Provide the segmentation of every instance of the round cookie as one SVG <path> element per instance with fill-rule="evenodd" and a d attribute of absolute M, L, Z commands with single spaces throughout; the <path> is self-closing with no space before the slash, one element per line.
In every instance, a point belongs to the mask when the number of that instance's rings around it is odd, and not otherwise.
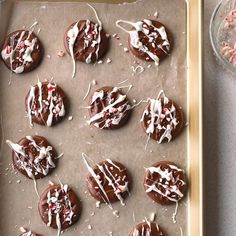
<path fill-rule="evenodd" d="M 66 113 L 66 107 L 67 99 L 63 91 L 57 84 L 49 82 L 43 82 L 38 81 L 37 85 L 31 86 L 30 90 L 27 95 L 25 101 L 25 106 L 26 112 L 29 118 L 30 124 L 33 127 L 33 122 L 39 124 L 39 125 L 52 126 L 62 120 Z"/>
<path fill-rule="evenodd" d="M 41 194 L 38 206 L 39 213 L 43 222 L 54 229 L 63 230 L 73 225 L 78 221 L 81 210 L 80 202 L 77 196 L 73 190 L 67 185 L 51 185 Z"/>
<path fill-rule="evenodd" d="M 141 122 L 145 132 L 151 138 L 155 140 L 159 143 L 165 142 L 169 142 L 173 139 L 180 134 L 184 127 L 184 115 L 182 110 L 175 102 L 171 100 L 166 97 L 162 90 L 159 94 L 157 99 L 149 99 L 149 102 L 144 111 L 141 120 Z"/>
<path fill-rule="evenodd" d="M 9 34 L 6 38 L 4 43 L 3 44 L 1 54 L 3 60 L 6 66 L 12 71 L 18 74 L 31 71 L 37 67 L 41 61 L 43 52 L 42 51 L 42 47 L 40 42 L 36 35 L 31 31 L 25 30 L 19 30 Z"/>
<path fill-rule="evenodd" d="M 175 203 L 181 200 L 185 195 L 187 188 L 187 181 L 186 176 L 184 171 L 178 167 L 175 163 L 167 161 L 163 161 L 157 163 L 146 169 L 146 172 L 144 180 L 144 187 L 146 192 L 150 198 L 154 200 L 154 201 L 163 205 L 167 205 Z"/>
<path fill-rule="evenodd" d="M 109 43 L 109 38 L 107 37 L 102 25 L 96 24 L 91 21 L 87 19 L 88 20 L 81 20 L 70 25 L 67 30 L 65 34 L 65 47 L 67 51 L 72 57 L 74 60 L 83 61 L 81 62 L 91 63 L 95 62 L 99 59 L 105 54 L 108 49 Z"/>
<path fill-rule="evenodd" d="M 129 234 L 129 236 L 142 236 L 146 235 L 151 236 L 164 236 L 166 235 L 159 225 L 155 223 L 147 221 L 136 225 L 131 231 Z"/>
<path fill-rule="evenodd" d="M 120 201 L 123 206 L 125 204 L 124 199 L 129 193 L 130 182 L 129 175 L 127 170 L 121 163 L 108 159 L 96 164 L 92 169 L 89 165 L 85 158 L 83 158 L 89 171 L 89 173 L 86 179 L 86 183 L 89 191 L 93 197 L 97 200 L 101 202 L 105 202 L 109 206 L 112 208 L 111 203 L 118 201 Z"/>
<path fill-rule="evenodd" d="M 13 151 L 12 153 L 13 165 L 20 173 L 31 179 L 37 179 L 42 178 L 46 176 L 51 173 L 56 166 L 56 157 L 57 157 L 55 149 L 51 145 L 44 137 L 38 136 L 27 136 L 23 138 L 17 143 L 14 143 L 9 140 L 6 141 L 7 143 Z"/>
<path fill-rule="evenodd" d="M 159 65 L 159 62 L 165 58 L 169 54 L 171 49 L 169 39 L 169 34 L 164 25 L 157 21 L 145 19 L 137 22 L 133 22 L 122 20 L 118 20 L 116 23 L 117 26 L 129 34 L 128 43 L 130 49 L 134 56 L 135 56 L 146 61 L 154 61 L 156 65 Z M 129 31 L 121 25 L 121 23 L 130 25 L 133 28 Z"/>
<path fill-rule="evenodd" d="M 89 111 L 90 119 L 87 123 L 92 124 L 96 127 L 102 129 L 116 129 L 122 127 L 128 120 L 130 116 L 131 111 L 131 107 L 128 100 L 126 95 L 125 95 L 116 87 L 106 86 L 96 90 L 89 100 Z"/>

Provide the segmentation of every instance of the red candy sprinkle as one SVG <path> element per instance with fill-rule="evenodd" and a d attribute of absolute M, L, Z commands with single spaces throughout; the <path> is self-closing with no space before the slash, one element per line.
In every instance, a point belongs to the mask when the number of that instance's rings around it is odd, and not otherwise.
<path fill-rule="evenodd" d="M 55 91 L 55 87 L 54 87 L 50 85 L 49 87 L 48 85 L 48 90 L 51 91 Z"/>
<path fill-rule="evenodd" d="M 25 45 L 23 41 L 21 41 L 18 46 L 17 48 L 20 49 L 22 49 Z"/>
<path fill-rule="evenodd" d="M 6 48 L 5 49 L 7 54 L 9 54 L 12 50 L 10 46 L 6 46 Z"/>

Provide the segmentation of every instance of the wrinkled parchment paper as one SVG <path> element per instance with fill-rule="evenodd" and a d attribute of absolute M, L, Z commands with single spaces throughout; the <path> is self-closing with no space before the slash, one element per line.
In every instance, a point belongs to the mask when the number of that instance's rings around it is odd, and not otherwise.
<path fill-rule="evenodd" d="M 126 236 L 135 224 L 141 222 L 145 217 L 149 218 L 151 213 L 156 213 L 156 220 L 168 234 L 174 236 L 181 235 L 180 226 L 186 236 L 187 218 L 187 199 L 181 202 L 179 206 L 176 225 L 172 220 L 172 215 L 175 210 L 175 205 L 164 207 L 153 202 L 146 194 L 143 188 L 144 168 L 160 160 L 172 160 L 185 169 L 187 165 L 187 134 L 186 129 L 174 142 L 159 145 L 151 139 L 145 151 L 147 136 L 143 131 L 139 122 L 144 108 L 147 104 L 143 103 L 134 109 L 129 123 L 119 130 L 111 131 L 99 130 L 86 124 L 88 117 L 87 109 L 81 108 L 87 105 L 87 99 L 83 101 L 89 85 L 93 80 L 97 80 L 97 85 L 92 85 L 90 93 L 97 88 L 106 85 L 118 86 L 118 83 L 128 79 L 126 83 L 120 84 L 120 86 L 134 85 L 127 95 L 131 102 L 152 97 L 156 97 L 160 90 L 164 89 L 166 95 L 175 100 L 186 111 L 186 6 L 184 0 L 142 0 L 135 3 L 125 4 L 114 4 L 92 3 L 103 23 L 104 28 L 111 36 L 117 32 L 120 39 L 112 38 L 109 53 L 105 56 L 103 64 L 89 65 L 82 63 L 76 63 L 77 69 L 76 78 L 71 79 L 72 67 L 72 62 L 69 55 L 59 58 L 57 54 L 59 50 L 64 50 L 63 39 L 66 28 L 73 22 L 82 19 L 89 19 L 96 21 L 93 11 L 84 3 L 63 3 L 25 2 L 17 1 L 9 8 L 7 2 L 1 4 L 1 41 L 7 32 L 30 27 L 34 22 L 38 21 L 35 31 L 43 43 L 45 54 L 41 65 L 31 73 L 20 75 L 11 74 L 7 68 L 0 62 L 1 141 L 0 202 L 1 206 L 0 229 L 0 235 L 6 236 L 20 235 L 19 226 L 25 226 L 43 235 L 56 235 L 57 231 L 46 226 L 41 220 L 37 210 L 38 198 L 34 190 L 32 181 L 11 170 L 11 151 L 5 143 L 6 138 L 16 142 L 21 138 L 27 135 L 39 134 L 47 138 L 56 149 L 59 154 L 63 152 L 64 156 L 60 159 L 58 167 L 50 176 L 37 181 L 39 194 L 47 187 L 49 180 L 59 183 L 57 177 L 64 183 L 68 184 L 75 190 L 79 197 L 83 208 L 79 222 L 74 226 L 64 232 L 64 236 L 87 235 L 96 235 L 103 236 L 113 232 L 113 236 Z M 118 210 L 120 217 L 114 216 L 112 211 L 104 203 L 99 210 L 95 205 L 96 201 L 88 194 L 84 180 L 87 170 L 81 156 L 82 151 L 87 154 L 91 165 L 104 159 L 108 158 L 119 161 L 128 168 L 133 180 L 131 196 L 126 199 L 126 207 L 121 206 L 119 202 L 113 204 L 114 210 Z M 155 67 L 153 63 L 147 63 L 133 57 L 131 53 L 124 52 L 124 47 L 127 47 L 127 34 L 116 27 L 115 23 L 117 19 L 136 21 L 146 18 L 155 19 L 154 12 L 159 12 L 158 20 L 165 24 L 172 33 L 174 40 L 173 49 L 170 56 L 162 62 L 159 67 Z M 70 101 L 70 109 L 65 120 L 54 127 L 50 128 L 37 125 L 31 128 L 25 113 L 24 100 L 30 86 L 37 82 L 38 76 L 41 80 L 54 78 L 55 82 L 63 88 Z M 131 65 L 137 60 L 145 68 L 144 72 L 132 75 Z M 109 64 L 105 63 L 107 58 L 113 61 Z M 68 116 L 73 116 L 73 120 L 69 121 Z M 91 230 L 87 229 L 89 225 L 93 226 Z M 122 89 L 125 93 L 128 88 Z M 151 64 L 152 68 L 147 68 Z"/>

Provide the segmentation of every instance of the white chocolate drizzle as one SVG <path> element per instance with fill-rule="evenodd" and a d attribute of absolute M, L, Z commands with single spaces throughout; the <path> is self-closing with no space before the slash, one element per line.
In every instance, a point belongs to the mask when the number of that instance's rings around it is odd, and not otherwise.
<path fill-rule="evenodd" d="M 149 99 L 150 104 L 144 111 L 141 120 L 142 123 L 144 121 L 145 117 L 148 117 L 148 126 L 146 130 L 146 134 L 150 135 L 154 133 L 157 128 L 159 132 L 163 131 L 163 133 L 157 142 L 162 143 L 164 139 L 167 139 L 169 143 L 170 142 L 172 138 L 172 131 L 178 124 L 178 122 L 176 118 L 176 107 L 172 104 L 170 109 L 167 108 L 163 109 L 165 105 L 169 103 L 169 99 L 165 96 L 165 94 L 163 90 L 161 90 L 157 98 L 158 99 Z M 161 125 L 161 123 L 163 119 L 167 119 L 169 124 L 165 125 Z"/>
<path fill-rule="evenodd" d="M 16 163 L 17 167 L 18 166 L 26 172 L 29 178 L 35 179 L 36 174 L 42 174 L 45 176 L 48 174 L 50 169 L 55 168 L 55 164 L 53 161 L 51 151 L 53 150 L 52 146 L 46 146 L 48 147 L 41 146 L 35 142 L 34 138 L 30 136 L 26 136 L 26 137 L 29 141 L 29 143 L 27 147 L 25 147 L 19 144 L 11 142 L 10 140 L 6 140 L 6 142 L 9 146 L 14 152 L 17 158 Z M 33 159 L 32 160 L 26 152 L 26 150 L 32 146 L 37 152 L 37 156 Z M 45 164 L 42 163 L 45 162 Z"/>
<path fill-rule="evenodd" d="M 24 68 L 26 64 L 31 63 L 33 63 L 33 59 L 31 56 L 32 52 L 36 49 L 38 49 L 35 44 L 39 41 L 38 40 L 35 36 L 31 41 L 30 39 L 30 35 L 31 37 L 34 28 L 38 23 L 39 22 L 35 22 L 30 28 L 28 32 L 24 30 L 20 32 L 17 32 L 10 37 L 9 45 L 8 45 L 1 51 L 1 55 L 4 61 L 5 61 L 9 60 L 10 64 L 10 70 L 18 74 L 24 72 Z M 13 69 L 13 64 L 15 61 L 17 65 L 18 64 L 19 65 L 14 68 Z M 15 57 L 14 59 L 16 51 L 19 54 L 16 58 Z M 24 40 L 22 39 L 26 36 Z M 18 40 L 16 41 L 17 36 Z"/>
<path fill-rule="evenodd" d="M 73 224 L 72 223 L 72 219 L 75 213 L 74 212 L 68 193 L 69 189 L 68 185 L 65 185 L 61 184 L 59 189 L 57 188 L 52 190 L 56 192 L 52 193 L 50 189 L 47 194 L 48 215 L 48 221 L 47 226 L 51 226 L 52 222 L 53 216 L 56 217 L 56 223 L 58 231 L 57 236 L 61 235 L 62 224 L 65 222 L 69 222 L 69 225 Z"/>
<path fill-rule="evenodd" d="M 96 18 L 98 22 L 98 26 L 96 23 L 94 26 L 94 28 L 91 35 L 90 28 L 91 30 L 91 23 L 87 18 L 86 23 L 86 27 L 84 31 L 84 49 L 88 48 L 89 47 L 93 47 L 95 48 L 97 46 L 95 53 L 96 55 L 96 59 L 98 59 L 98 54 L 100 49 L 101 37 L 102 23 L 98 16 L 98 15 L 95 9 L 90 4 L 86 4 L 94 11 Z M 68 40 L 69 51 L 72 58 L 73 66 L 72 78 L 76 77 L 75 76 L 76 70 L 75 58 L 75 54 L 78 52 L 74 52 L 74 46 L 80 32 L 78 26 L 79 22 L 76 22 L 73 26 L 68 32 L 67 34 Z M 86 63 L 91 63 L 91 59 L 94 53 L 93 51 L 92 51 L 85 60 Z M 92 37 L 93 37 L 91 44 L 89 43 Z"/>
<path fill-rule="evenodd" d="M 72 78 L 74 78 L 75 77 L 76 69 L 74 54 L 74 45 L 76 40 L 79 33 L 78 24 L 78 22 L 76 22 L 74 26 L 69 30 L 67 34 L 69 47 L 70 54 L 72 58 L 73 66 Z"/>
<path fill-rule="evenodd" d="M 33 231 L 28 231 L 26 232 L 22 232 L 24 233 L 20 236 L 37 236 L 33 233 L 31 232 Z"/>
<path fill-rule="evenodd" d="M 187 184 L 184 181 L 179 178 L 179 174 L 184 172 L 183 170 L 174 165 L 168 164 L 168 167 L 161 165 L 157 167 L 150 167 L 145 170 L 149 172 L 150 172 L 151 175 L 155 174 L 155 173 L 159 175 L 159 180 L 161 181 L 157 181 L 153 180 L 153 182 L 151 185 L 145 184 L 146 188 L 146 193 L 153 192 L 153 191 L 168 199 L 169 201 L 177 203 L 184 196 L 179 186 L 183 186 Z M 177 209 L 173 215 L 173 222 L 177 213 Z M 175 177 L 173 172 L 177 172 L 179 173 L 175 173 Z M 176 210 L 178 207 L 178 205 L 176 205 Z"/>
<path fill-rule="evenodd" d="M 156 224 L 155 225 L 158 235 L 163 236 L 164 236 L 162 232 L 161 232 L 158 224 L 156 223 L 152 223 L 145 218 L 145 221 L 148 227 L 145 227 L 144 223 L 143 225 L 142 223 L 141 231 L 141 233 L 139 229 L 135 228 L 133 231 L 133 232 L 132 236 L 149 236 L 154 235 L 152 231 L 152 224 Z"/>
<path fill-rule="evenodd" d="M 120 202 L 122 206 L 125 206 L 124 200 L 121 194 L 125 192 L 129 192 L 128 185 L 128 181 L 125 181 L 126 177 L 125 175 L 122 179 L 119 175 L 116 176 L 112 174 L 112 168 L 116 168 L 121 174 L 126 169 L 122 169 L 118 166 L 111 160 L 110 159 L 106 159 L 106 161 L 113 167 L 108 167 L 105 162 L 101 165 L 97 164 L 96 165 L 105 178 L 108 182 L 108 185 L 111 186 L 117 198 Z M 99 176 L 94 172 L 93 168 L 89 165 L 87 160 L 86 159 L 86 154 L 82 153 L 82 156 L 87 168 L 89 172 L 96 182 L 98 186 L 104 195 L 106 199 L 103 199 L 110 209 L 113 209 L 112 205 L 106 192 L 102 184 L 102 182 Z M 124 181 L 124 184 L 120 183 Z"/>
<path fill-rule="evenodd" d="M 33 126 L 32 120 L 32 116 L 40 116 L 43 120 L 43 113 L 48 112 L 49 112 L 47 119 L 42 121 L 48 126 L 52 126 L 52 123 L 54 118 L 63 117 L 65 114 L 65 107 L 63 101 L 61 97 L 57 92 L 57 85 L 54 83 L 49 82 L 47 85 L 41 84 L 43 83 L 38 80 L 38 82 L 36 86 L 31 86 L 29 94 L 27 100 L 27 113 L 29 120 L 31 126 Z M 43 86 L 47 86 L 47 89 L 48 95 L 46 99 L 43 99 L 43 93 L 47 92 L 43 90 Z M 38 87 L 38 96 L 36 96 L 36 90 Z M 37 105 L 39 105 L 39 107 L 37 110 Z"/>
<path fill-rule="evenodd" d="M 147 54 L 155 63 L 155 65 L 159 65 L 159 57 L 150 50 L 147 46 L 142 43 L 139 36 L 139 32 L 141 32 L 147 37 L 149 42 L 152 46 L 153 48 L 158 47 L 162 50 L 167 54 L 170 49 L 170 45 L 164 25 L 159 28 L 158 28 L 153 25 L 151 20 L 144 19 L 143 21 L 133 22 L 124 20 L 120 20 L 116 21 L 116 26 L 126 32 L 130 35 L 130 42 L 133 47 Z M 135 28 L 134 29 L 129 31 L 119 24 L 122 23 L 130 25 Z M 163 41 L 161 45 L 157 45 L 155 42 L 158 37 L 160 36 Z M 154 32 L 150 32 L 149 27 L 153 28 Z"/>
<path fill-rule="evenodd" d="M 131 107 L 128 102 L 127 100 L 124 104 L 124 102 L 127 96 L 120 93 L 119 92 L 117 87 L 115 87 L 111 90 L 113 91 L 109 91 L 107 97 L 105 98 L 105 92 L 102 90 L 98 91 L 100 92 L 95 92 L 92 98 L 90 106 L 97 101 L 100 100 L 101 103 L 103 103 L 102 100 L 107 98 L 107 101 L 108 105 L 103 107 L 103 109 L 99 112 L 92 116 L 88 122 L 88 124 L 92 124 L 93 123 L 96 127 L 101 129 L 110 127 L 112 125 L 118 125 L 123 117 L 124 117 L 125 113 L 126 112 L 131 109 Z M 113 94 L 117 94 L 118 97 L 114 100 L 112 97 Z M 107 114 L 113 116 L 107 119 L 106 118 Z M 101 127 L 101 123 L 102 125 L 103 123 L 105 124 Z"/>

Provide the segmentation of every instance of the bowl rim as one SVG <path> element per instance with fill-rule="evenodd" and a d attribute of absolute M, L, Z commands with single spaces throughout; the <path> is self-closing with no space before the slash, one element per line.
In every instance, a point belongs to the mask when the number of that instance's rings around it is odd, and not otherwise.
<path fill-rule="evenodd" d="M 213 29 L 214 21 L 220 8 L 222 7 L 223 2 L 225 2 L 225 0 L 221 0 L 217 5 L 214 10 L 211 17 L 210 22 L 209 31 L 210 39 L 213 50 L 217 57 L 226 69 L 230 70 L 231 72 L 236 73 L 236 67 L 232 65 L 229 61 L 224 58 L 218 49 L 216 45 L 216 43 L 214 39 L 213 33 Z"/>

